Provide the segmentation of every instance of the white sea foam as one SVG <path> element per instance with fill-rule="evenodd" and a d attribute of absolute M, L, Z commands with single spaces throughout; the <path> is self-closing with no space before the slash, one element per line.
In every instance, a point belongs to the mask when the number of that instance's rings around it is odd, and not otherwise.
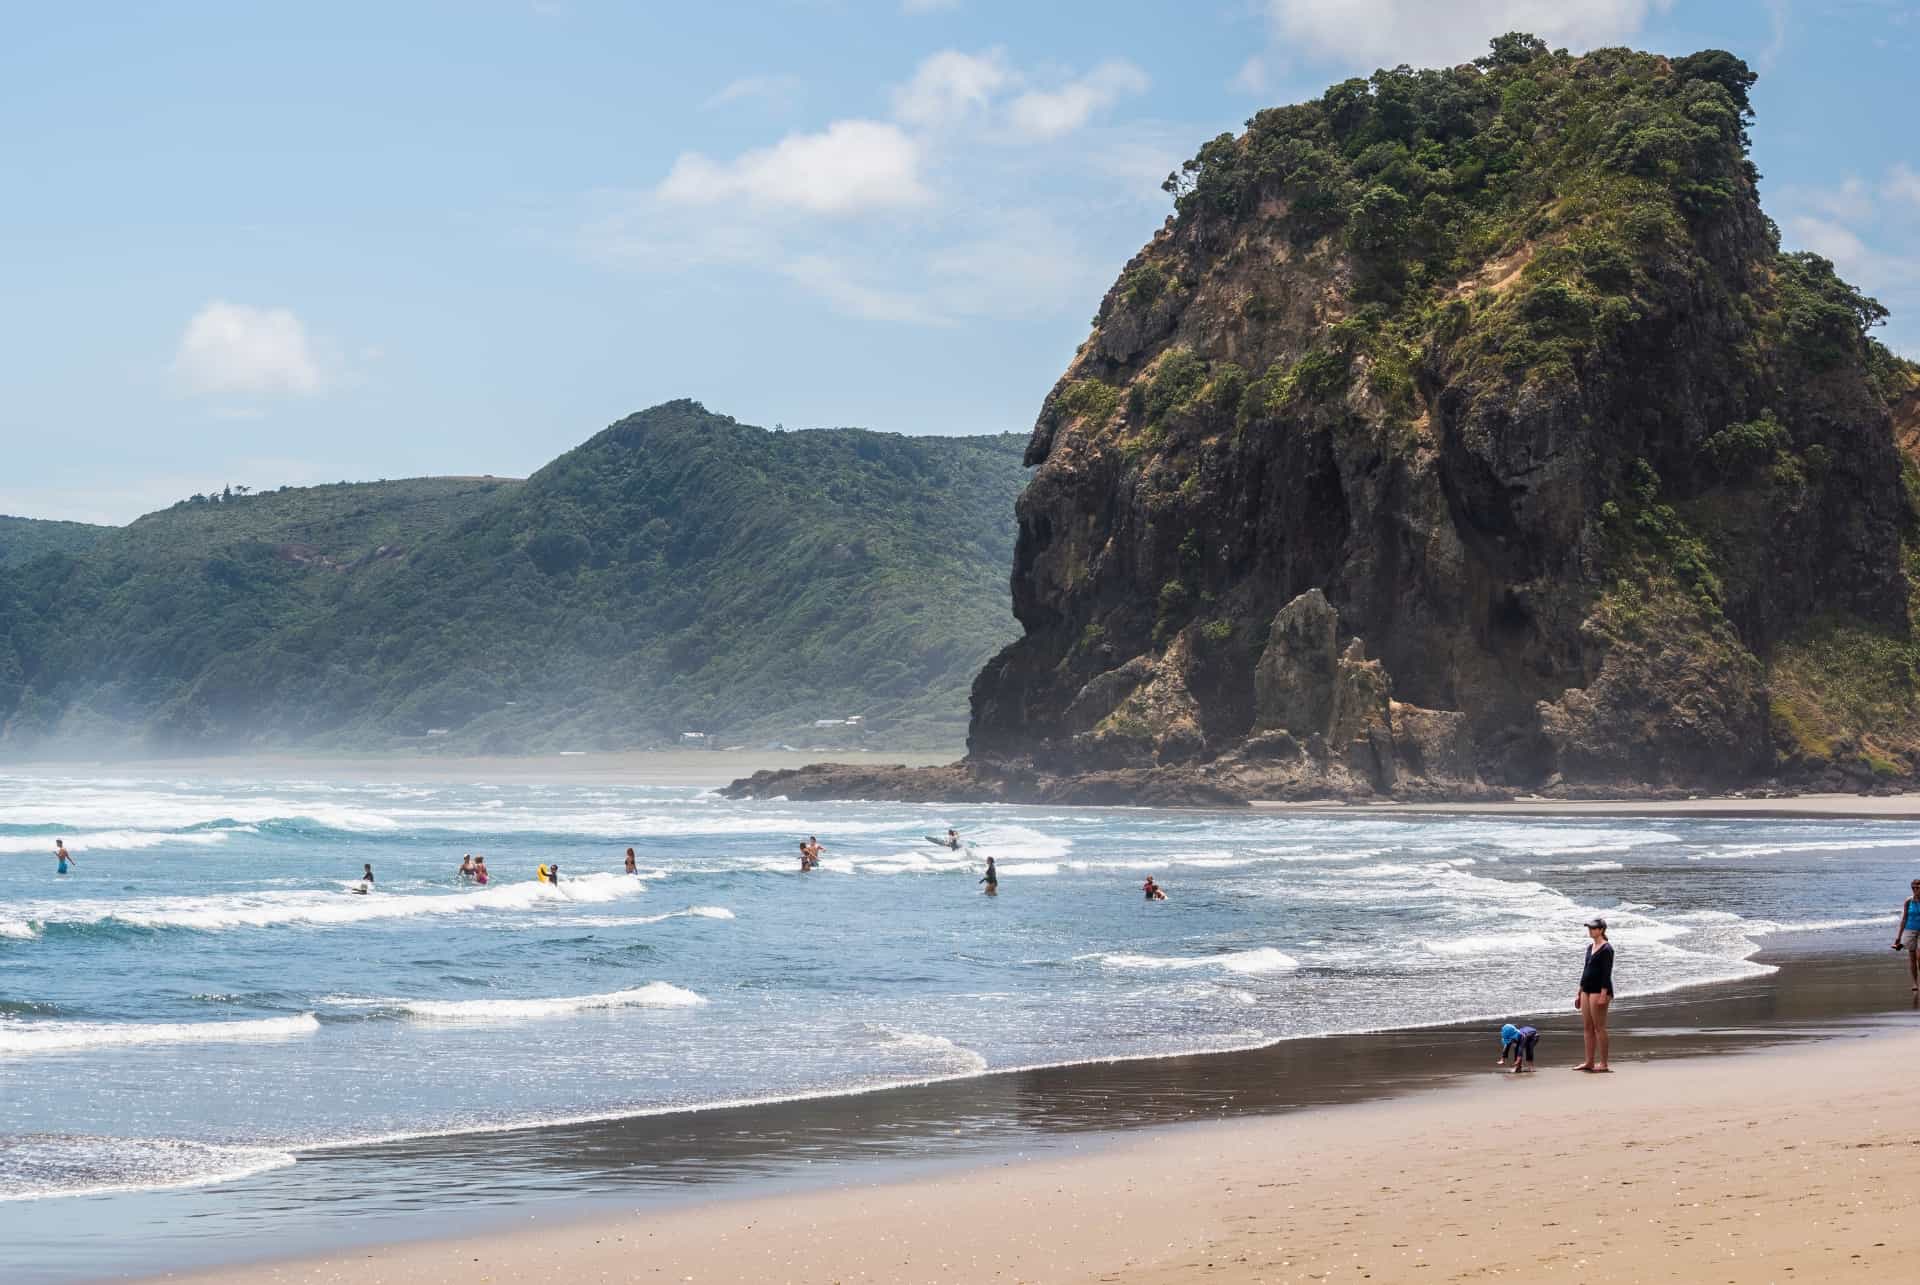
<path fill-rule="evenodd" d="M 19 1055 L 96 1048 L 158 1044 L 246 1042 L 295 1038 L 314 1034 L 320 1028 L 314 1013 L 293 1016 L 247 1020 L 196 1023 L 80 1022 L 56 1021 L 0 1021 L 0 1055 Z"/>
<path fill-rule="evenodd" d="M 112 830 L 76 833 L 66 840 L 66 847 L 75 855 L 77 867 L 84 864 L 84 856 L 90 852 L 146 849 L 165 846 L 210 847 L 225 844 L 237 828 L 178 833 L 148 830 Z M 43 853 L 51 859 L 53 851 L 52 838 L 37 835 L 0 835 L 0 853 Z"/>
<path fill-rule="evenodd" d="M 556 1017 L 581 1012 L 632 1007 L 659 1008 L 682 1008 L 703 1005 L 709 1001 L 695 992 L 668 983 L 655 981 L 640 987 L 599 994 L 550 998 L 510 999 L 438 1000 L 395 999 L 364 1001 L 367 1005 L 393 1008 L 420 1019 L 441 1022 L 482 1023 Z"/>
<path fill-rule="evenodd" d="M 907 1050 L 917 1054 L 929 1056 L 946 1065 L 943 1069 L 963 1074 L 984 1072 L 988 1066 L 986 1058 L 974 1050 L 961 1045 L 944 1036 L 912 1031 L 903 1031 L 882 1027 L 877 1029 L 883 1037 L 881 1041 L 883 1047 Z"/>
<path fill-rule="evenodd" d="M 0 1201 L 103 1194 L 112 1192 L 180 1188 L 228 1181 L 296 1163 L 292 1154 L 268 1147 L 215 1145 L 179 1139 L 126 1138 L 67 1134 L 25 1134 L 5 1138 L 5 1168 L 0 1173 Z"/>
<path fill-rule="evenodd" d="M 20 940 L 31 940 L 39 935 L 39 931 L 33 923 L 23 920 L 0 920 L 0 938 Z"/>
<path fill-rule="evenodd" d="M 1263 947 L 1203 956 L 1161 956 L 1127 953 L 1113 953 L 1096 956 L 1103 965 L 1114 968 L 1137 969 L 1171 969 L 1175 970 L 1217 968 L 1236 973 L 1251 974 L 1291 971 L 1299 967 L 1299 960 L 1275 948 Z"/>
<path fill-rule="evenodd" d="M 1579 863 L 1574 867 L 1577 871 L 1586 872 L 1611 871 L 1624 869 L 1622 862 L 1608 860 Z"/>
<path fill-rule="evenodd" d="M 1453 956 L 1508 953 L 1548 948 L 1554 945 L 1544 935 L 1527 932 L 1506 933 L 1462 936 L 1429 940 L 1422 942 L 1423 949 L 1434 954 Z"/>
<path fill-rule="evenodd" d="M 34 904 L 28 914 L 40 924 L 86 925 L 112 921 L 145 928 L 179 928 L 207 931 L 284 926 L 335 926 L 378 920 L 482 912 L 524 912 L 608 902 L 645 892 L 645 885 L 624 875 L 596 874 L 564 879 L 559 886 L 530 881 L 498 883 L 454 893 L 404 894 L 376 891 L 364 896 L 341 892 L 298 891 L 216 895 L 204 898 L 174 897 Z"/>

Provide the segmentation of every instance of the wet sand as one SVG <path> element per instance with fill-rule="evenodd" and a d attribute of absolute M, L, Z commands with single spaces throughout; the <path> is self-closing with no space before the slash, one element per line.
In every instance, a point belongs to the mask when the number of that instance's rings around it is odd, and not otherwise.
<path fill-rule="evenodd" d="M 1920 1051 L 1920 1031 L 1846 1043 L 1755 1052 L 1713 1062 L 1629 1063 L 1611 1077 L 1573 1075 L 1560 1066 L 1518 1079 L 1488 1074 L 1403 1100 L 1153 1133 L 1092 1155 L 1004 1164 L 964 1174 L 873 1186 L 854 1184 L 774 1199 L 722 1202 L 668 1216 L 615 1217 L 193 1277 L 200 1284 L 314 1280 L 414 1285 L 430 1282 L 691 1281 L 1464 1281 L 1506 1276 L 1607 1281 L 1905 1280 L 1920 1240 L 1911 1220 L 1911 1193 L 1920 1176 L 1920 1126 L 1912 1122 L 1911 1062 Z"/>
<path fill-rule="evenodd" d="M 848 1097 L 317 1154 L 261 1181 L 259 1233 L 326 1206 L 340 1236 L 367 1232 L 366 1203 L 400 1199 L 416 1216 L 371 1219 L 392 1244 L 165 1279 L 200 1281 L 904 1280 L 1144 1280 L 1469 1279 L 1509 1272 L 1599 1280 L 1824 1279 L 1838 1265 L 1878 1276 L 1916 1243 L 1900 1226 L 1920 1171 L 1920 1124 L 1906 1130 L 1920 1021 L 1892 952 L 1867 953 L 1863 939 L 1842 953 L 1787 954 L 1769 977 L 1622 1002 L 1613 1077 L 1569 1074 L 1579 1044 L 1572 1011 L 1543 1019 L 1542 1069 L 1529 1079 L 1494 1075 L 1492 1024 L 1293 1041 L 1255 1052 L 1046 1069 Z M 492 1217 L 451 1229 L 427 1210 L 492 1199 Z M 298 1251 L 283 1237 L 218 1247 L 223 1257 Z M 214 1190 L 245 1201 L 247 1183 Z"/>

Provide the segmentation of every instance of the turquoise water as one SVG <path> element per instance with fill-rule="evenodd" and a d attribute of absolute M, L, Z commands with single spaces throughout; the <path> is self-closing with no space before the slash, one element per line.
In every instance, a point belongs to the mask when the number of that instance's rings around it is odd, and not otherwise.
<path fill-rule="evenodd" d="M 1827 926 L 1881 951 L 1920 855 L 1920 824 L 1864 821 L 1558 820 L 731 802 L 696 788 L 73 778 L 0 775 L 0 1199 L 217 1183 L 295 1162 L 295 1154 L 362 1143 L 836 1094 L 1011 1068 L 1258 1046 L 1291 1037 L 1560 1009 L 1569 1003 L 1591 912 L 1613 920 L 1623 996 L 1754 974 L 1758 938 L 1779 927 Z M 495 881 L 479 890 L 453 877 L 464 852 L 485 853 Z M 795 844 L 813 833 L 827 846 L 824 869 L 800 876 Z M 1000 896 L 984 898 L 975 880 L 987 854 L 999 860 Z M 956 855 L 925 841 L 951 824 L 970 842 Z M 56 836 L 77 856 L 72 874 L 54 875 Z M 1146 904 L 1137 886 L 1151 872 L 1171 900 Z M 541 861 L 562 865 L 558 889 L 532 881 Z M 375 892 L 353 894 L 362 862 L 376 867 Z M 618 873 L 625 847 L 638 849 L 640 877 Z"/>

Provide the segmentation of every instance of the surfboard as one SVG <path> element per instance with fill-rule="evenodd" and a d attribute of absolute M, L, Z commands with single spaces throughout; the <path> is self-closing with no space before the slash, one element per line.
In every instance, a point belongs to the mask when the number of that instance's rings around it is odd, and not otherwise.
<path fill-rule="evenodd" d="M 945 850 L 952 851 L 956 851 L 961 850 L 954 848 L 946 839 L 936 836 L 928 835 L 924 836 L 927 841 Z M 965 844 L 961 844 L 963 849 Z"/>

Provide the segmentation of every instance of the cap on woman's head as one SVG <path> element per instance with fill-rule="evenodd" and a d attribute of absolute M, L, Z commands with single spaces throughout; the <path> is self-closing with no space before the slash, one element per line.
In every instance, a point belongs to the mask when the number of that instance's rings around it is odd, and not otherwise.
<path fill-rule="evenodd" d="M 1518 1029 L 1513 1023 L 1506 1023 L 1501 1029 L 1500 1034 L 1502 1041 L 1508 1043 L 1512 1042 L 1518 1038 Z"/>
<path fill-rule="evenodd" d="M 1586 922 L 1585 926 L 1590 929 L 1599 929 L 1603 931 L 1607 930 L 1607 924 L 1604 918 L 1596 916 Z"/>

